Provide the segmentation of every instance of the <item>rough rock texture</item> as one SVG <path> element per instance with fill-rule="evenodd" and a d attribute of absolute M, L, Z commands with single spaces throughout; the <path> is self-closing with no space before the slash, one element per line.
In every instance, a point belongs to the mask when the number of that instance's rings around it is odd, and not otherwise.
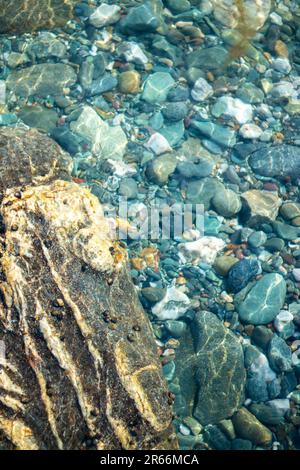
<path fill-rule="evenodd" d="M 249 158 L 249 164 L 254 172 L 263 176 L 277 176 L 282 177 L 289 176 L 293 178 L 296 178 L 300 176 L 300 147 L 284 144 L 282 145 L 274 146 L 260 149 L 251 154 Z"/>
<path fill-rule="evenodd" d="M 188 403 L 193 402 L 193 413 L 202 425 L 213 424 L 231 416 L 241 405 L 244 399 L 244 391 L 246 376 L 244 365 L 244 357 L 242 347 L 236 336 L 212 313 L 204 311 L 196 314 L 195 318 L 191 326 L 191 330 L 194 341 L 194 352 L 189 357 L 185 356 L 183 364 L 176 365 L 183 392 Z M 193 386 L 192 376 L 196 380 Z M 188 394 L 195 394 L 192 398 Z"/>
<path fill-rule="evenodd" d="M 0 130 L 0 192 L 8 188 L 26 185 L 33 185 L 49 183 L 57 179 L 66 180 L 70 180 L 70 173 L 72 166 L 72 160 L 70 156 L 60 148 L 56 142 L 35 130 L 25 131 L 22 129 L 1 127 Z"/>
<path fill-rule="evenodd" d="M 62 27 L 67 21 L 73 17 L 73 8 L 76 0 L 0 0 L 0 9 L 1 13 L 0 20 L 0 33 L 16 33 L 20 34 L 26 32 L 30 32 L 42 29 L 50 29 L 56 27 Z"/>
<path fill-rule="evenodd" d="M 109 239 L 109 229 L 98 200 L 87 190 L 69 181 L 53 180 L 55 174 L 65 173 L 65 154 L 48 138 L 33 131 L 2 129 L 0 136 L 0 183 L 2 187 L 1 216 L 0 300 L 0 343 L 2 353 L 0 375 L 0 447 L 4 449 L 81 449 L 86 447 L 97 449 L 148 449 L 177 447 L 171 429 L 171 412 L 168 395 L 153 339 L 151 328 L 137 299 L 134 288 L 127 273 L 125 251 Z M 43 182 L 37 176 L 40 169 L 43 174 Z M 34 168 L 29 162 L 34 158 Z M 14 173 L 8 169 L 14 167 Z"/>

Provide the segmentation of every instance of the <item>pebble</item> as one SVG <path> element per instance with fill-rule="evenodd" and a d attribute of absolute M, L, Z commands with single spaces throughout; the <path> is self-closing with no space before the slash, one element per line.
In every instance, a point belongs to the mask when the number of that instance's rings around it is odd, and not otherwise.
<path fill-rule="evenodd" d="M 263 131 L 262 130 L 260 127 L 254 124 L 250 123 L 246 124 L 243 124 L 240 129 L 239 132 L 242 137 L 246 139 L 257 139 L 261 136 Z"/>
<path fill-rule="evenodd" d="M 275 70 L 284 74 L 289 74 L 292 68 L 290 63 L 288 59 L 279 57 L 280 58 L 276 58 L 273 62 L 272 65 Z"/>
<path fill-rule="evenodd" d="M 232 419 L 237 435 L 242 438 L 250 441 L 255 444 L 260 445 L 266 446 L 272 444 L 272 434 L 270 430 L 266 427 L 251 413 L 247 409 L 242 407 L 232 418 Z"/>
<path fill-rule="evenodd" d="M 179 256 L 183 263 L 190 262 L 194 264 L 198 264 L 201 261 L 208 264 L 213 264 L 216 258 L 218 252 L 224 248 L 225 242 L 221 239 L 216 237 L 212 237 L 204 236 L 198 240 L 190 242 L 182 243 L 178 245 Z"/>
<path fill-rule="evenodd" d="M 240 124 L 244 124 L 252 120 L 253 113 L 252 106 L 243 102 L 240 99 L 229 96 L 221 96 L 216 102 L 213 106 L 211 110 L 212 114 L 217 118 L 221 117 L 229 117 L 233 118 Z"/>
<path fill-rule="evenodd" d="M 260 280 L 256 282 L 243 301 L 237 305 L 237 310 L 242 321 L 256 325 L 267 324 L 275 318 L 284 304 L 286 292 L 286 282 L 280 274 L 274 273 L 265 274 Z"/>
<path fill-rule="evenodd" d="M 120 92 L 126 94 L 135 94 L 139 93 L 140 89 L 140 75 L 138 72 L 134 71 L 127 71 L 120 74 L 118 80 L 118 87 Z"/>
<path fill-rule="evenodd" d="M 191 91 L 191 95 L 194 100 L 198 102 L 201 102 L 206 100 L 213 95 L 213 88 L 204 78 L 200 77 L 196 81 L 192 90 Z"/>
<path fill-rule="evenodd" d="M 292 271 L 293 276 L 296 281 L 299 282 L 300 282 L 300 268 L 294 268 Z"/>
<path fill-rule="evenodd" d="M 243 289 L 257 274 L 259 271 L 260 266 L 256 259 L 242 259 L 233 265 L 230 269 L 228 273 L 228 277 L 227 281 L 228 287 L 231 292 L 236 293 Z"/>
<path fill-rule="evenodd" d="M 150 75 L 147 79 L 144 85 L 144 89 L 142 95 L 142 99 L 151 104 L 159 104 L 165 102 L 169 93 L 170 89 L 174 86 L 175 82 L 171 75 L 169 73 L 161 72 L 157 72 Z"/>
<path fill-rule="evenodd" d="M 229 271 L 238 261 L 238 259 L 232 256 L 228 256 L 224 255 L 216 258 L 216 259 L 213 266 L 217 273 L 223 276 L 227 276 L 227 275 Z"/>
<path fill-rule="evenodd" d="M 212 122 L 204 122 L 192 120 L 192 126 L 201 134 L 212 139 L 216 143 L 224 147 L 233 147 L 236 142 L 236 133 L 232 130 L 227 127 L 216 124 Z"/>
<path fill-rule="evenodd" d="M 182 292 L 177 288 L 172 286 L 167 289 L 165 297 L 152 308 L 152 312 L 155 316 L 161 320 L 176 320 L 184 315 L 190 306 L 190 300 L 187 295 Z"/>
<path fill-rule="evenodd" d="M 93 108 L 89 106 L 86 106 L 81 109 L 80 115 L 77 120 L 70 123 L 70 129 L 76 134 L 88 139 L 92 144 L 92 151 L 103 159 L 121 159 L 124 155 L 127 144 L 127 138 L 121 126 L 109 126 L 105 121 L 101 119 Z"/>
<path fill-rule="evenodd" d="M 240 197 L 233 191 L 229 189 L 224 189 L 216 193 L 212 199 L 212 204 L 216 210 L 219 214 L 225 217 L 232 217 L 240 211 L 242 206 Z"/>
<path fill-rule="evenodd" d="M 110 5 L 103 3 L 90 15 L 89 20 L 90 24 L 97 28 L 101 28 L 115 23 L 120 19 L 120 13 L 121 7 L 116 5 Z"/>
<path fill-rule="evenodd" d="M 284 340 L 278 336 L 274 335 L 269 345 L 268 356 L 269 361 L 270 365 L 274 371 L 281 372 L 287 372 L 292 370 L 292 355 L 291 350 Z"/>

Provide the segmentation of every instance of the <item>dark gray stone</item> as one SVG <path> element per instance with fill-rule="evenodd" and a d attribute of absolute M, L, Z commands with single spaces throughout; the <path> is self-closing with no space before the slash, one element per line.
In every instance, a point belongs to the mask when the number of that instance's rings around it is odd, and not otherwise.
<path fill-rule="evenodd" d="M 272 177 L 277 176 L 281 177 L 288 176 L 295 178 L 300 177 L 300 147 L 285 144 L 281 145 L 263 148 L 258 150 L 250 155 L 249 160 L 249 164 L 254 172 L 263 176 L 270 176 Z"/>
<path fill-rule="evenodd" d="M 242 259 L 232 266 L 229 271 L 227 283 L 230 291 L 236 293 L 243 289 L 251 280 L 255 277 L 259 270 L 259 262 L 255 259 Z"/>
<path fill-rule="evenodd" d="M 213 314 L 209 312 L 202 312 L 196 314 L 195 318 L 191 326 L 191 330 L 194 338 L 196 366 L 196 371 L 195 375 L 198 386 L 197 396 L 194 411 L 194 415 L 199 421 L 203 425 L 216 423 L 221 420 L 230 416 L 237 410 L 243 401 L 244 397 L 244 389 L 246 376 L 244 366 L 244 360 L 243 351 L 240 343 L 236 337 L 229 329 L 224 327 L 223 323 Z"/>

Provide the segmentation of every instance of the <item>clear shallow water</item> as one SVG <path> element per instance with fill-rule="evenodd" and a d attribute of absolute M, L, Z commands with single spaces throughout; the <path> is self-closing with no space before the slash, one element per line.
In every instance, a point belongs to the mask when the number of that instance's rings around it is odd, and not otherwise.
<path fill-rule="evenodd" d="M 115 221 L 128 250 L 132 277 L 143 305 L 151 321 L 165 375 L 174 400 L 174 421 L 181 448 L 246 449 L 269 448 L 299 448 L 299 389 L 300 363 L 298 358 L 300 313 L 299 292 L 300 267 L 299 260 L 300 209 L 298 183 L 300 172 L 299 126 L 299 5 L 295 2 L 277 2 L 273 10 L 258 11 L 254 21 L 255 2 L 244 2 L 248 10 L 231 7 L 236 17 L 227 9 L 220 13 L 220 3 L 206 1 L 169 2 L 113 2 L 99 12 L 100 2 L 77 4 L 77 17 L 61 29 L 0 37 L 1 65 L 0 85 L 1 125 L 36 127 L 52 136 L 74 159 L 74 182 L 90 188 L 103 204 L 108 216 Z M 151 208 L 154 213 L 150 227 L 145 224 Z M 170 223 L 168 228 L 168 212 L 175 213 Z M 185 218 L 185 227 L 179 221 Z"/>

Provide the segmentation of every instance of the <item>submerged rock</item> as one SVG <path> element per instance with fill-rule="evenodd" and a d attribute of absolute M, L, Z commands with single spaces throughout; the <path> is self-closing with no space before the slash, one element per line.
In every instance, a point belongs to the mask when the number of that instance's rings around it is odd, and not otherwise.
<path fill-rule="evenodd" d="M 280 274 L 275 273 L 271 273 L 263 276 L 260 280 L 256 282 L 243 301 L 237 305 L 239 315 L 242 321 L 256 325 L 266 324 L 272 321 L 280 311 L 285 301 L 286 289 L 286 283 L 284 279 Z"/>
<path fill-rule="evenodd" d="M 222 239 L 215 237 L 204 236 L 199 239 L 191 242 L 181 243 L 178 246 L 180 260 L 184 263 L 192 263 L 196 265 L 202 262 L 209 264 L 213 264 L 216 258 L 218 252 L 222 250 L 226 244 Z"/>
<path fill-rule="evenodd" d="M 198 387 L 197 396 L 194 411 L 194 415 L 202 425 L 217 423 L 221 420 L 230 416 L 237 410 L 243 401 L 244 395 L 245 378 L 244 357 L 241 345 L 236 336 L 227 328 L 223 324 L 215 315 L 209 312 L 197 313 L 192 325 L 191 330 L 194 338 L 195 352 L 195 364 L 196 370 L 195 375 Z"/>
<path fill-rule="evenodd" d="M 251 413 L 247 409 L 243 407 L 233 416 L 233 421 L 234 427 L 238 435 L 243 438 L 249 440 L 255 444 L 262 445 L 269 445 L 272 441 L 272 434 L 270 430 L 266 427 Z"/>
<path fill-rule="evenodd" d="M 272 176 L 270 177 L 279 176 L 279 177 L 290 176 L 295 179 L 300 176 L 300 147 L 284 144 L 281 145 L 260 149 L 251 154 L 248 162 L 254 172 L 263 176 Z"/>
<path fill-rule="evenodd" d="M 0 403 L 0 444 L 2 449 L 83 449 L 88 441 L 93 449 L 146 449 L 172 447 L 171 436 L 171 414 L 167 392 L 149 323 L 136 296 L 134 287 L 128 275 L 124 250 L 111 240 L 101 205 L 89 191 L 72 182 L 54 179 L 65 176 L 70 160 L 59 147 L 48 138 L 33 131 L 4 128 L 1 132 L 0 163 L 0 186 L 4 196 L 0 208 L 6 245 L 1 245 L 1 291 L 0 338 L 5 349 L 5 359 L 2 363 L 0 385 L 6 401 Z"/>
<path fill-rule="evenodd" d="M 237 293 L 244 288 L 249 282 L 251 280 L 255 277 L 259 270 L 259 262 L 255 259 L 243 259 L 233 265 L 229 271 L 228 276 L 228 286 L 231 292 Z"/>
<path fill-rule="evenodd" d="M 88 106 L 82 108 L 80 115 L 76 121 L 71 122 L 70 128 L 73 132 L 87 139 L 91 142 L 93 152 L 101 159 L 122 159 L 127 145 L 127 138 L 121 126 L 112 126 L 100 118 L 94 109 Z"/>
<path fill-rule="evenodd" d="M 0 9 L 1 13 L 0 22 L 0 33 L 16 33 L 20 34 L 26 32 L 30 32 L 43 29 L 51 29 L 57 27 L 61 27 L 65 25 L 69 19 L 73 18 L 73 10 L 76 0 L 49 0 L 45 1 L 29 0 L 0 0 Z"/>
<path fill-rule="evenodd" d="M 61 63 L 46 63 L 44 64 L 39 64 L 28 67 L 21 70 L 13 71 L 9 76 L 6 82 L 7 89 L 12 92 L 21 97 L 27 98 L 34 95 L 44 98 L 50 95 L 64 95 L 64 89 L 75 84 L 77 80 L 77 76 L 74 70 L 71 66 Z"/>
<path fill-rule="evenodd" d="M 281 199 L 279 198 L 277 193 L 268 191 L 263 191 L 252 189 L 243 193 L 242 192 L 243 208 L 241 214 L 241 219 L 245 222 L 251 227 L 256 227 L 258 224 L 275 220 L 278 214 L 279 208 L 281 204 Z"/>
<path fill-rule="evenodd" d="M 187 295 L 182 292 L 177 287 L 171 286 L 173 287 L 168 288 L 166 293 L 163 299 L 155 305 L 152 309 L 152 313 L 157 316 L 161 320 L 176 320 L 184 315 L 188 309 L 190 305 L 190 300 Z"/>

